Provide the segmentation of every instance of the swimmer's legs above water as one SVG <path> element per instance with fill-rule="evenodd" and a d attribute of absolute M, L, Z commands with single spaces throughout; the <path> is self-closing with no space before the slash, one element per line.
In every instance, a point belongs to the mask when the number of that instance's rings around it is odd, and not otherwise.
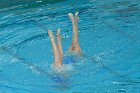
<path fill-rule="evenodd" d="M 51 30 L 48 30 L 48 33 L 52 44 L 54 55 L 54 63 L 55 67 L 61 67 L 63 64 L 62 65 L 63 57 L 62 43 L 61 38 L 62 40 L 60 33 L 60 27 L 57 31 L 57 44 L 56 44 L 54 36 Z M 79 54 L 81 54 L 81 50 L 78 40 L 78 12 L 76 12 L 74 16 L 72 13 L 69 13 L 69 16 L 72 22 L 73 30 L 72 44 L 71 45 L 69 49 L 70 52 L 75 52 Z"/>
<path fill-rule="evenodd" d="M 48 33 L 52 44 L 54 55 L 54 66 L 57 67 L 61 67 L 62 65 L 63 52 L 62 48 L 61 41 L 60 29 L 57 30 L 57 37 L 58 35 L 57 40 L 58 46 L 55 42 L 55 39 L 53 34 L 51 30 L 48 30 Z"/>
<path fill-rule="evenodd" d="M 78 16 L 78 12 L 76 12 L 74 16 L 72 13 L 69 13 L 69 16 L 72 22 L 73 32 L 72 43 L 69 49 L 70 52 L 74 52 L 81 53 L 81 49 L 78 41 L 78 19 L 79 21 Z"/>
<path fill-rule="evenodd" d="M 62 38 L 60 32 L 60 28 L 58 28 L 57 31 L 57 44 L 60 56 L 61 60 L 62 62 L 63 60 L 63 55 L 62 42 Z"/>

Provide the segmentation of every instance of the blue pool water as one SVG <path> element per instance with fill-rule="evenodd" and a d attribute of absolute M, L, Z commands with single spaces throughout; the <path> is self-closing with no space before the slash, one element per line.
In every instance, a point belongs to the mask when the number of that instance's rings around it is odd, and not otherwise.
<path fill-rule="evenodd" d="M 140 27 L 140 0 L 16 0 L 12 1 L 8 0 L 1 0 L 0 3 L 0 93 L 140 93 Z M 51 29 L 56 34 L 56 29 L 60 27 L 61 29 L 63 40 L 63 48 L 65 56 L 69 47 L 71 43 L 72 33 L 71 21 L 68 16 L 69 11 L 73 13 L 78 10 L 80 19 L 79 22 L 79 42 L 84 54 L 83 57 L 78 58 L 77 62 L 72 65 L 67 65 L 65 69 L 61 72 L 56 72 L 52 69 L 53 57 L 50 40 L 47 33 L 47 29 Z"/>

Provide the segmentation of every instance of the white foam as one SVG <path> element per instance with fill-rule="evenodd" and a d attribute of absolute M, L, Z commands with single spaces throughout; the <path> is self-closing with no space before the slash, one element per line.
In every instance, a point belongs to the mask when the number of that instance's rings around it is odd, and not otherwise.
<path fill-rule="evenodd" d="M 70 64 L 63 64 L 63 66 L 59 67 L 55 67 L 53 63 L 51 66 L 51 68 L 56 72 L 60 72 L 61 73 L 62 72 L 69 71 L 73 70 L 73 66 Z"/>
<path fill-rule="evenodd" d="M 10 63 L 15 63 L 19 61 L 17 58 L 13 58 Z"/>

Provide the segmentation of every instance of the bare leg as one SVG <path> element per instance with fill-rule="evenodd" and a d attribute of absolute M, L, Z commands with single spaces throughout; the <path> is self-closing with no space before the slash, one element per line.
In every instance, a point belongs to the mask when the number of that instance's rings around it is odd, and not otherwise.
<path fill-rule="evenodd" d="M 62 65 L 62 63 L 59 51 L 57 46 L 55 42 L 55 39 L 51 30 L 48 30 L 48 33 L 52 44 L 54 55 L 54 63 L 55 67 L 61 67 Z"/>
<path fill-rule="evenodd" d="M 77 13 L 76 11 L 75 16 L 71 13 L 69 13 L 69 16 L 72 22 L 73 30 L 72 44 L 70 48 L 69 49 L 70 52 L 74 52 L 81 53 L 81 49 L 79 45 L 78 38 L 78 11 Z"/>
<path fill-rule="evenodd" d="M 60 34 L 60 28 L 58 28 L 57 31 L 57 41 L 59 53 L 60 53 L 61 61 L 61 63 L 63 59 L 63 55 L 62 44 L 61 40 L 62 38 Z"/>

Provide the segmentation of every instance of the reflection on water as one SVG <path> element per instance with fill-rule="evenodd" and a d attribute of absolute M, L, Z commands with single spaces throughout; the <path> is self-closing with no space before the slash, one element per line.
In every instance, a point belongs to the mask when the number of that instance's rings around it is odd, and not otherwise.
<path fill-rule="evenodd" d="M 134 6 L 133 7 L 129 7 L 127 8 L 114 11 L 115 12 L 119 14 L 126 13 L 130 13 L 139 12 L 140 10 L 138 7 Z"/>
<path fill-rule="evenodd" d="M 72 85 L 72 81 L 70 79 L 70 73 L 68 72 L 64 72 L 66 73 L 56 73 L 51 76 L 52 84 L 52 88 L 58 90 L 62 91 L 67 90 L 68 90 L 72 87 L 71 83 Z"/>
<path fill-rule="evenodd" d="M 15 0 L 11 2 L 10 0 L 1 0 L 0 3 L 0 9 L 5 8 L 13 7 L 18 8 L 14 6 L 22 6 L 22 8 L 34 8 L 44 6 L 51 4 L 55 4 L 54 3 L 65 1 L 63 0 Z"/>

